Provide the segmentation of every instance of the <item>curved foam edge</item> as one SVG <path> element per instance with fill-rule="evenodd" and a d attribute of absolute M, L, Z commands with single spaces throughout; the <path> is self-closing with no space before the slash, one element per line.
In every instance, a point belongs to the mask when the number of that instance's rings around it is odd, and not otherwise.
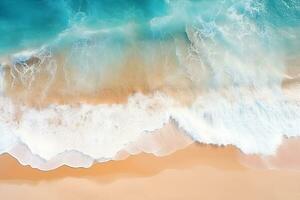
<path fill-rule="evenodd" d="M 246 92 L 233 102 L 229 102 L 227 98 L 218 94 L 211 93 L 199 98 L 191 107 L 177 107 L 173 105 L 162 96 L 154 97 L 136 96 L 131 99 L 127 105 L 117 105 L 109 106 L 107 110 L 100 106 L 77 108 L 71 108 L 67 106 L 48 108 L 54 111 L 59 111 L 55 114 L 50 114 L 44 110 L 38 111 L 26 110 L 23 120 L 29 125 L 22 128 L 22 121 L 18 125 L 1 123 L 2 134 L 1 139 L 1 153 L 8 152 L 19 160 L 21 164 L 30 165 L 35 168 L 46 170 L 54 169 L 62 165 L 67 165 L 73 167 L 89 167 L 95 162 L 102 162 L 123 159 L 130 155 L 138 154 L 142 152 L 151 153 L 157 156 L 164 156 L 186 146 L 194 141 L 202 143 L 222 146 L 232 144 L 247 154 L 275 155 L 277 149 L 280 145 L 284 136 L 288 137 L 299 136 L 299 126 L 300 122 L 299 111 L 299 101 L 295 99 L 288 99 L 268 93 L 266 95 L 272 99 L 262 99 L 266 94 L 256 94 Z M 52 126 L 44 122 L 49 121 L 49 117 L 62 116 L 63 120 L 71 120 L 70 127 L 61 131 L 60 136 L 55 133 L 59 128 L 59 123 Z M 91 119 L 87 117 L 88 121 L 83 120 L 86 113 L 97 112 L 103 113 L 104 111 L 111 114 L 104 117 L 111 125 L 108 130 L 103 125 L 104 121 L 92 121 L 101 118 L 95 113 Z M 83 127 L 82 132 L 84 136 L 77 140 L 74 134 L 72 126 L 80 121 Z M 37 125 L 47 126 L 36 129 L 27 129 L 33 125 L 31 119 Z M 78 126 L 76 134 L 80 133 L 82 127 Z M 5 103 L 7 109 L 10 105 L 9 101 Z M 93 125 L 103 124 L 101 127 L 93 127 Z M 13 129 L 18 129 L 13 133 L 8 132 Z M 118 109 L 116 113 L 112 114 L 114 109 Z M 41 132 L 46 129 L 50 132 Z M 98 144 L 94 141 L 101 140 Z M 141 114 L 139 109 L 144 110 Z M 123 113 L 126 117 L 122 119 Z M 104 143 L 104 146 L 97 146 Z M 119 117 L 120 121 L 115 121 Z M 122 131 L 118 131 L 123 126 Z M 100 131 L 100 136 L 96 131 Z"/>
<path fill-rule="evenodd" d="M 276 153 L 275 155 L 250 155 L 240 154 L 239 159 L 240 163 L 249 168 L 256 169 L 264 169 L 279 170 L 300 171 L 300 158 L 298 154 L 300 147 L 300 137 L 294 137 L 286 138 L 286 136 L 283 140 L 282 144 L 277 148 Z"/>
<path fill-rule="evenodd" d="M 123 149 L 118 152 L 114 157 L 108 158 L 93 158 L 78 151 L 74 150 L 66 151 L 59 154 L 55 156 L 48 160 L 44 159 L 37 155 L 32 153 L 28 147 L 24 144 L 19 142 L 11 148 L 8 152 L 9 154 L 18 160 L 20 164 L 24 165 L 28 165 L 32 167 L 37 169 L 46 171 L 55 169 L 65 165 L 71 167 L 76 168 L 80 167 L 87 168 L 98 162 L 105 162 L 111 160 L 120 160 L 125 159 L 129 156 L 138 154 L 143 152 L 146 153 L 153 154 L 156 156 L 165 156 L 170 154 L 189 145 L 193 142 L 190 138 L 174 126 L 173 123 L 169 123 L 162 128 L 153 132 L 150 134 L 139 137 L 136 141 L 130 143 Z"/>

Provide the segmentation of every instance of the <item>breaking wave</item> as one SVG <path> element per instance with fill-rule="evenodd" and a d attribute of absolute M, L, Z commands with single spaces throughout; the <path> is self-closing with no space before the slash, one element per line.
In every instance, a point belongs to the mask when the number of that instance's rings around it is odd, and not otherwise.
<path fill-rule="evenodd" d="M 31 33 L 26 29 L 20 31 L 25 36 L 24 43 L 16 41 L 9 44 L 5 38 L 0 40 L 5 45 L 1 51 L 0 82 L 0 153 L 9 153 L 18 159 L 22 164 L 45 170 L 54 169 L 64 164 L 74 167 L 89 167 L 95 162 L 104 162 L 109 160 L 122 159 L 129 155 L 145 152 L 161 156 L 169 154 L 194 142 L 217 145 L 234 145 L 246 154 L 274 155 L 284 136 L 289 137 L 300 136 L 300 113 L 299 50 L 300 5 L 295 1 L 175 1 L 146 1 L 142 4 L 134 1 L 120 1 L 118 5 L 111 5 L 104 1 L 90 1 L 62 1 L 57 4 L 46 1 L 45 6 L 55 10 L 59 8 L 60 14 L 49 18 L 61 20 L 59 24 L 51 29 L 51 33 L 34 38 L 28 36 L 39 29 L 39 19 L 33 23 Z M 129 13 L 119 12 L 122 5 L 129 9 Z M 12 31 L 12 25 L 8 24 L 6 31 Z M 41 16 L 37 10 L 31 17 Z M 10 5 L 3 2 L 0 5 L 5 8 Z M 41 6 L 33 4 L 29 9 Z M 4 21 L 10 21 L 8 13 Z"/>

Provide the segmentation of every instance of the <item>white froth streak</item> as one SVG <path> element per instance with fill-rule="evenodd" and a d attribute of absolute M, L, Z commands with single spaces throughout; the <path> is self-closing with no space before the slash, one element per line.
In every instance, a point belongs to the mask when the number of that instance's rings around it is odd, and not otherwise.
<path fill-rule="evenodd" d="M 10 151 L 8 150 L 13 147 L 16 143 L 17 142 L 17 138 L 13 134 L 12 135 L 10 130 L 14 123 L 12 118 L 11 117 L 11 111 L 13 110 L 13 106 L 10 100 L 9 99 L 4 97 L 5 82 L 4 79 L 4 70 L 5 64 L 1 63 L 3 64 L 0 64 L 0 154 Z"/>
<path fill-rule="evenodd" d="M 212 94 L 199 98 L 195 104 L 189 109 L 182 110 L 175 116 L 181 128 L 185 130 L 197 141 L 210 144 L 225 145 L 231 144 L 236 146 L 245 153 L 252 154 L 264 154 L 266 155 L 275 154 L 277 148 L 280 144 L 283 136 L 300 136 L 300 107 L 299 101 L 292 101 L 285 98 L 273 95 L 264 100 L 260 97 L 255 97 L 253 93 L 249 93 L 247 96 L 243 96 L 233 102 L 217 94 Z"/>
<path fill-rule="evenodd" d="M 58 154 L 67 150 L 76 150 L 94 158 L 111 158 L 115 156 L 117 152 L 124 148 L 128 143 L 136 140 L 138 136 L 144 132 L 158 129 L 164 126 L 168 121 L 170 115 L 168 112 L 168 105 L 172 105 L 169 100 L 168 102 L 160 94 L 150 98 L 140 95 L 136 95 L 128 100 L 128 104 L 124 105 L 81 105 L 78 107 L 74 107 L 67 105 L 54 105 L 42 110 L 24 108 L 22 118 L 15 133 L 21 141 L 25 143 L 33 153 L 38 155 L 47 160 L 51 159 Z"/>

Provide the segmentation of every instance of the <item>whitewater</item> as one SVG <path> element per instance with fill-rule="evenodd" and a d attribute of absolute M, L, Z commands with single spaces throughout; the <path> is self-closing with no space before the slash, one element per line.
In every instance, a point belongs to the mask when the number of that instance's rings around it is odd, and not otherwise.
<path fill-rule="evenodd" d="M 168 0 L 146 1 L 142 4 L 138 1 L 94 1 L 90 0 L 74 1 L 46 1 L 41 5 L 32 0 L 25 8 L 36 10 L 24 19 L 25 27 L 19 25 L 18 17 L 11 18 L 13 8 L 17 9 L 15 4 L 6 1 L 0 2 L 0 9 L 7 11 L 0 17 L 1 31 L 7 35 L 0 40 L 0 154 L 8 153 L 18 159 L 21 164 L 44 170 L 51 170 L 63 165 L 74 167 L 89 167 L 96 162 L 123 159 L 128 156 L 144 152 L 160 156 L 167 155 L 194 142 L 219 146 L 233 145 L 246 154 L 274 155 L 285 137 L 300 137 L 300 70 L 299 66 L 300 42 L 300 2 L 296 0 L 265 1 L 261 0 L 192 1 Z M 47 8 L 51 13 L 44 17 L 37 8 Z M 10 31 L 16 31 L 11 37 L 19 37 L 20 41 L 9 38 Z"/>

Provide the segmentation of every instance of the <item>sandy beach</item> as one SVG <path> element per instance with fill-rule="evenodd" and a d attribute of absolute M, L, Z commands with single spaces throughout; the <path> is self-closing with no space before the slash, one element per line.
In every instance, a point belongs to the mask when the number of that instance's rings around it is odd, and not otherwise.
<path fill-rule="evenodd" d="M 76 200 L 83 199 L 179 199 L 250 199 L 261 199 L 266 200 L 283 199 L 296 200 L 300 199 L 300 171 L 285 169 L 272 170 L 263 168 L 258 169 L 250 168 L 243 164 L 245 160 L 248 162 L 256 160 L 250 156 L 244 157 L 235 147 L 215 147 L 208 145 L 193 144 L 186 148 L 164 157 L 158 157 L 148 154 L 141 154 L 119 161 L 112 161 L 105 163 L 96 164 L 87 169 L 79 168 L 72 168 L 64 166 L 54 170 L 45 172 L 26 166 L 20 165 L 15 159 L 8 155 L 2 155 L 0 159 L 0 193 L 1 199 L 10 200 L 24 199 L 22 200 L 52 199 Z M 289 145 L 293 146 L 289 140 Z"/>

